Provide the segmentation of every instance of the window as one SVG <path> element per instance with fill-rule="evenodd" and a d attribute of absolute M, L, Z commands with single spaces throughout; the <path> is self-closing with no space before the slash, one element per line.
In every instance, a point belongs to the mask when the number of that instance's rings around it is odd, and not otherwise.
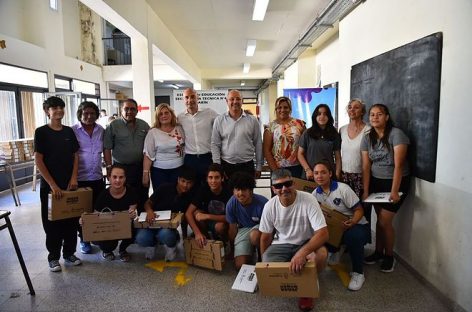
<path fill-rule="evenodd" d="M 68 90 L 68 91 L 72 90 L 71 85 L 71 79 L 68 79 L 58 78 L 56 76 L 55 81 L 55 88 L 58 89 Z"/>
<path fill-rule="evenodd" d="M 62 124 L 69 126 L 76 124 L 78 122 L 76 113 L 79 105 L 84 99 L 80 92 L 56 92 L 54 93 L 46 93 L 43 95 L 45 99 L 46 98 L 54 96 L 61 98 L 65 103 L 65 107 L 64 116 L 62 120 Z"/>
<path fill-rule="evenodd" d="M 46 120 L 42 108 L 43 97 L 42 94 L 47 91 L 48 83 L 48 78 L 47 73 L 30 69 L 0 63 L 0 141 L 7 141 L 33 137 L 35 128 L 45 124 Z"/>
<path fill-rule="evenodd" d="M 58 11 L 58 1 L 56 0 L 49 0 L 49 7 L 53 10 Z"/>
<path fill-rule="evenodd" d="M 0 90 L 0 108 L 2 112 L 0 115 L 0 141 L 5 141 L 19 139 L 19 133 L 17 125 L 18 119 L 17 121 L 16 100 L 16 95 L 14 91 L 4 90 Z"/>
<path fill-rule="evenodd" d="M 48 86 L 47 73 L 23 68 L 4 64 L 0 64 L 0 82 L 2 82 L 17 85 L 22 85 L 41 88 L 47 88 Z"/>
<path fill-rule="evenodd" d="M 47 118 L 43 110 L 43 93 L 41 92 L 21 91 L 21 104 L 23 120 L 22 126 L 23 132 L 25 138 L 33 138 L 35 129 L 47 123 Z"/>

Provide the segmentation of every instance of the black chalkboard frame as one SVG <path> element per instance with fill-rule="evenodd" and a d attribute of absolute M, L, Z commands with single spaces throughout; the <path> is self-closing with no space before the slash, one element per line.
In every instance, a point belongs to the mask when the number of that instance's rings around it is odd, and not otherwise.
<path fill-rule="evenodd" d="M 413 175 L 421 179 L 435 183 L 437 155 L 441 75 L 442 47 L 443 35 L 441 31 L 402 46 L 352 66 L 351 71 L 351 98 L 360 98 L 365 102 L 368 108 L 376 103 L 382 103 L 388 106 L 395 126 L 403 130 L 409 137 L 411 141 L 409 148 L 409 159 Z"/>

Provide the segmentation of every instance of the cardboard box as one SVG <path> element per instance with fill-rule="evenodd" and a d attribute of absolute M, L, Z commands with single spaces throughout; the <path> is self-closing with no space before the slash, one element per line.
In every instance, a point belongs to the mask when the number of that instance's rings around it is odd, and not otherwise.
<path fill-rule="evenodd" d="M 224 246 L 223 242 L 219 241 L 211 240 L 207 240 L 207 244 L 201 248 L 198 245 L 194 238 L 188 238 L 184 240 L 184 245 L 186 262 L 189 264 L 201 267 L 215 270 L 222 271 L 224 263 L 225 257 L 225 253 Z"/>
<path fill-rule="evenodd" d="M 345 215 L 340 212 L 323 205 L 320 205 L 327 224 L 329 235 L 329 239 L 327 243 L 335 247 L 339 247 L 341 243 L 342 238 L 344 231 L 343 222 L 349 219 L 349 216 Z"/>
<path fill-rule="evenodd" d="M 297 178 L 292 178 L 292 181 L 293 179 L 295 189 L 307 192 L 312 193 L 317 186 L 318 186 L 316 182 Z"/>
<path fill-rule="evenodd" d="M 131 223 L 128 211 L 120 211 L 118 212 L 104 212 L 86 213 L 82 214 L 82 232 L 84 241 L 97 241 L 114 240 L 132 238 Z"/>
<path fill-rule="evenodd" d="M 294 274 L 289 271 L 290 262 L 260 262 L 256 264 L 255 270 L 257 277 L 260 294 L 267 296 L 288 297 L 308 297 L 315 298 L 319 297 L 319 286 L 315 264 L 314 262 L 307 262 L 307 263 L 300 274 Z"/>
<path fill-rule="evenodd" d="M 183 217 L 183 213 L 172 213 L 171 219 L 170 220 L 166 220 L 156 221 L 150 225 L 148 222 L 140 222 L 138 221 L 138 217 L 135 219 L 133 223 L 135 228 L 169 228 L 174 229 L 178 228 L 181 222 Z"/>
<path fill-rule="evenodd" d="M 79 188 L 74 191 L 62 191 L 63 195 L 61 199 L 58 200 L 53 198 L 51 194 L 48 195 L 48 220 L 53 221 L 70 218 L 76 217 L 80 217 L 84 212 L 93 212 L 92 199 L 92 189 L 88 187 L 86 188 Z"/>
<path fill-rule="evenodd" d="M 257 277 L 255 271 L 255 267 L 256 266 L 252 265 L 243 264 L 232 286 L 232 289 L 247 292 L 252 293 L 256 290 L 257 284 Z"/>

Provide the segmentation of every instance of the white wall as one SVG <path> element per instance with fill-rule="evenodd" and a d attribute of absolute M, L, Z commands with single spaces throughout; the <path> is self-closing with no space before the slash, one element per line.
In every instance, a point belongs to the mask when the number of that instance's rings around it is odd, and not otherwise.
<path fill-rule="evenodd" d="M 60 1 L 59 11 L 49 10 L 48 1 L 24 0 L 1 0 L 0 5 L 0 38 L 6 41 L 6 49 L 0 50 L 0 62 L 48 72 L 51 91 L 54 91 L 53 82 L 54 73 L 72 78 L 103 84 L 101 68 L 81 61 L 74 58 L 65 56 L 65 51 L 63 39 L 64 33 L 73 34 L 67 27 L 76 27 L 68 23 L 65 31 L 63 22 L 62 7 L 62 2 Z M 76 23 L 78 26 L 79 20 L 77 15 Z M 80 35 L 76 40 L 80 43 Z"/>
<path fill-rule="evenodd" d="M 397 241 L 395 251 L 430 282 L 449 298 L 467 310 L 472 310 L 472 299 L 470 295 L 472 282 L 472 237 L 471 233 L 472 215 L 470 208 L 472 200 L 472 149 L 470 143 L 472 107 L 469 94 L 470 84 L 469 74 L 472 70 L 470 30 L 472 29 L 472 2 L 468 0 L 458 0 L 451 2 L 436 0 L 419 0 L 415 1 L 401 0 L 377 0 L 364 2 L 339 23 L 339 38 L 326 46 L 319 49 L 316 59 L 322 70 L 322 84 L 339 80 L 340 110 L 350 97 L 350 72 L 351 66 L 385 52 L 436 32 L 443 31 L 443 46 L 438 151 L 436 183 L 431 183 L 418 179 L 413 179 L 412 191 L 396 218 Z M 347 122 L 347 117 L 340 113 L 341 121 Z"/>
<path fill-rule="evenodd" d="M 74 58 L 81 58 L 81 26 L 79 22 L 79 7 L 77 1 L 63 1 L 61 6 L 62 10 L 62 19 L 64 27 L 64 33 L 63 37 L 64 45 L 64 51 L 65 55 Z"/>

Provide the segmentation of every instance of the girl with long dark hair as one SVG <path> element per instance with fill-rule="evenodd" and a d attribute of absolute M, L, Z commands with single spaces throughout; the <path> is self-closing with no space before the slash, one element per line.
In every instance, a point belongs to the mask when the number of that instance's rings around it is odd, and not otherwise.
<path fill-rule="evenodd" d="M 334 119 L 332 116 L 330 108 L 327 104 L 319 104 L 315 109 L 312 115 L 312 127 L 310 128 L 301 135 L 299 142 L 298 159 L 304 170 L 302 177 L 308 180 L 313 180 L 314 178 L 312 169 L 313 169 L 315 163 L 322 160 L 327 160 L 330 164 L 331 168 L 336 175 L 337 180 L 341 177 L 341 155 L 340 151 L 341 147 L 341 139 L 339 134 L 334 126 Z"/>

